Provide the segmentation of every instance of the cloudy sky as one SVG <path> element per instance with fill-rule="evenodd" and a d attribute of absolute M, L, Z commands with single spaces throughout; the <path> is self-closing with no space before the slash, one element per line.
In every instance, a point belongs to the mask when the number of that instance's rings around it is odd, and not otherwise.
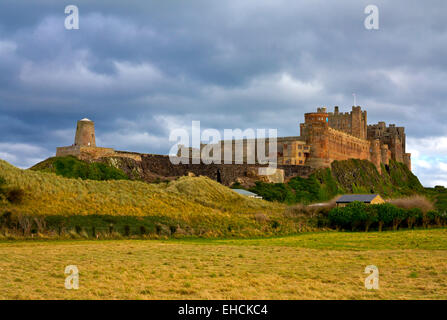
<path fill-rule="evenodd" d="M 244 0 L 120 1 L 1 0 L 0 5 L 0 158 L 24 168 L 55 154 L 56 147 L 73 144 L 76 120 L 87 117 L 96 121 L 97 145 L 123 150 L 167 154 L 173 144 L 168 141 L 170 131 L 177 128 L 190 128 L 192 120 L 200 120 L 202 128 L 277 128 L 279 135 L 298 135 L 304 112 L 312 112 L 317 106 L 338 107 L 348 112 L 353 104 L 352 92 L 357 93 L 357 103 L 367 109 L 369 124 L 382 120 L 407 128 L 407 151 L 413 154 L 413 169 L 424 185 L 447 184 L 447 110 L 444 106 L 447 99 L 447 1 L 396 0 L 392 1 L 364 0 Z M 374 3 L 379 9 L 379 30 L 368 30 L 364 27 L 365 7 Z M 66 4 L 79 7 L 79 30 L 66 30 L 64 26 Z"/>

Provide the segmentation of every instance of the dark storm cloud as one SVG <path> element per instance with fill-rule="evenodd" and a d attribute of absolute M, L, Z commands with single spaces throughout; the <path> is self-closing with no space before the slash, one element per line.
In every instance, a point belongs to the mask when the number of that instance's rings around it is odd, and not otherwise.
<path fill-rule="evenodd" d="M 323 105 L 330 107 L 337 105 L 347 112 L 352 104 L 352 92 L 357 92 L 358 104 L 367 107 L 369 122 L 385 121 L 405 126 L 411 142 L 408 149 L 415 153 L 414 162 L 416 170 L 426 185 L 438 180 L 430 171 L 444 161 L 433 148 L 425 148 L 426 142 L 447 135 L 444 122 L 447 112 L 443 105 L 447 97 L 447 25 L 445 21 L 446 1 L 373 1 L 380 9 L 380 29 L 372 31 L 364 28 L 364 9 L 371 1 L 272 1 L 75 1 L 80 11 L 80 30 L 64 30 L 64 3 L 57 1 L 30 1 L 3 0 L 0 5 L 0 157 L 23 167 L 54 153 L 55 146 L 72 144 L 76 119 L 88 117 L 96 121 L 98 142 L 102 145 L 124 150 L 167 153 L 170 148 L 168 137 L 171 129 L 190 126 L 192 120 L 200 120 L 203 128 L 278 128 L 280 135 L 297 135 L 304 113 Z"/>

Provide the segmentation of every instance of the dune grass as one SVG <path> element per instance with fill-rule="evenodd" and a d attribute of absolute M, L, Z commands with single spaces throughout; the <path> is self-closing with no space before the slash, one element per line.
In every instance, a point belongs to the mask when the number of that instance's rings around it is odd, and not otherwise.
<path fill-rule="evenodd" d="M 122 226 L 131 222 L 130 226 L 134 232 L 143 226 L 151 230 L 160 226 L 165 229 L 187 230 L 187 234 L 209 237 L 254 236 L 266 235 L 291 234 L 302 230 L 303 219 L 284 215 L 286 205 L 241 196 L 230 189 L 206 177 L 182 177 L 177 180 L 166 183 L 150 184 L 137 181 L 121 180 L 99 181 L 65 178 L 52 173 L 18 169 L 0 159 L 0 176 L 5 179 L 8 187 L 23 190 L 25 195 L 21 202 L 11 203 L 0 197 L 0 215 L 6 212 L 12 212 L 15 216 L 26 215 L 24 216 L 66 217 L 65 226 L 80 222 L 79 228 L 91 227 L 100 217 Z M 108 229 L 107 221 L 95 227 Z M 51 217 L 51 221 L 59 220 Z M 90 234 L 91 230 L 85 232 Z"/>
<path fill-rule="evenodd" d="M 376 233 L 312 233 L 278 238 L 246 240 L 180 240 L 67 241 L 0 242 L 0 299 L 447 299 L 447 229 Z M 67 265 L 76 265 L 80 273 L 80 290 L 68 290 L 64 288 L 64 270 Z M 368 290 L 364 288 L 365 267 L 372 264 L 379 268 L 380 290 Z"/>

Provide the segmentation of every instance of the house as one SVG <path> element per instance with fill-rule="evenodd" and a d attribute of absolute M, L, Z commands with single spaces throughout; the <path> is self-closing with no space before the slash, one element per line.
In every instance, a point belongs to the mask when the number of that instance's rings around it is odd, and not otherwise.
<path fill-rule="evenodd" d="M 243 195 L 251 198 L 262 199 L 262 197 L 252 192 L 242 189 L 232 189 L 232 190 L 241 195 Z"/>
<path fill-rule="evenodd" d="M 385 202 L 381 196 L 377 194 L 353 194 L 351 195 L 344 195 L 339 198 L 336 202 L 337 207 L 338 206 L 345 206 L 350 203 L 355 202 L 360 202 L 368 204 L 380 204 L 385 203 Z"/>

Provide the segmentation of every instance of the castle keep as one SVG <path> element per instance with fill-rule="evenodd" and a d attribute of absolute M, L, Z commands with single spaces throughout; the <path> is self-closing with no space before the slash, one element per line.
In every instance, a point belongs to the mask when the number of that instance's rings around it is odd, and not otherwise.
<path fill-rule="evenodd" d="M 411 154 L 407 153 L 405 149 L 406 142 L 405 131 L 404 127 L 397 127 L 392 123 L 388 128 L 383 121 L 373 125 L 367 125 L 367 112 L 361 110 L 361 106 L 353 106 L 351 112 L 341 113 L 336 105 L 334 112 L 327 112 L 327 108 L 318 108 L 316 113 L 305 113 L 305 122 L 300 125 L 300 139 L 310 146 L 310 152 L 306 160 L 307 164 L 313 167 L 328 167 L 333 160 L 362 159 L 368 160 L 374 163 L 379 171 L 381 171 L 381 164 L 388 165 L 391 158 L 396 161 L 405 163 L 411 171 Z"/>

